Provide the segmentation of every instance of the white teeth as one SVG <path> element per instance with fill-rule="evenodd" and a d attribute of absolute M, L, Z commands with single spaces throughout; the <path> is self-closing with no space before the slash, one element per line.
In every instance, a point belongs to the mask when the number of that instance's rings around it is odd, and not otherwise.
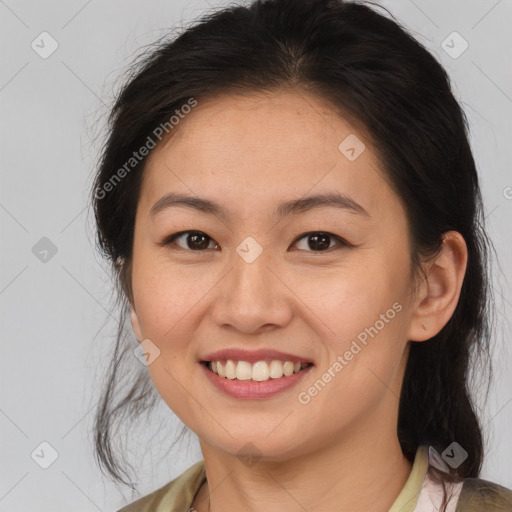
<path fill-rule="evenodd" d="M 281 362 L 281 361 L 276 360 L 272 360 L 270 366 L 270 377 L 273 378 L 281 378 L 283 375 L 283 366 Z"/>
<path fill-rule="evenodd" d="M 239 361 L 227 360 L 223 365 L 221 361 L 211 361 L 208 366 L 212 372 L 231 380 L 237 379 L 243 381 L 249 380 L 258 381 L 266 381 L 272 378 L 273 379 L 290 376 L 295 373 L 297 373 L 307 366 L 307 363 L 287 361 L 273 360 L 269 364 L 265 361 L 259 361 L 252 364 L 246 361 Z"/>
<path fill-rule="evenodd" d="M 270 373 L 268 365 L 265 361 L 257 361 L 252 367 L 252 380 L 259 381 L 265 381 L 269 379 Z"/>
<path fill-rule="evenodd" d="M 236 378 L 239 380 L 250 380 L 252 377 L 252 370 L 251 365 L 249 362 L 243 361 L 238 361 L 238 363 L 236 369 Z"/>
<path fill-rule="evenodd" d="M 283 372 L 285 376 L 289 376 L 293 374 L 294 370 L 294 363 L 293 363 L 290 361 L 286 361 L 284 365 L 283 366 Z"/>
<path fill-rule="evenodd" d="M 231 360 L 227 360 L 225 367 L 225 375 L 228 379 L 232 380 L 236 378 L 236 367 L 233 361 Z"/>

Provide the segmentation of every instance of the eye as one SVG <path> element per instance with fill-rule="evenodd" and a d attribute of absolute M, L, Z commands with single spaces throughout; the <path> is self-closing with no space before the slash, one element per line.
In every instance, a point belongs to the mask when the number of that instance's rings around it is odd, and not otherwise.
<path fill-rule="evenodd" d="M 201 231 L 190 230 L 179 232 L 169 236 L 162 242 L 158 244 L 165 247 L 175 243 L 182 249 L 186 250 L 201 251 L 210 248 L 218 249 L 219 245 L 215 243 L 213 239 Z M 295 240 L 293 244 L 296 244 L 303 239 L 307 239 L 306 246 L 298 249 L 313 252 L 326 252 L 334 247 L 331 244 L 332 241 L 337 241 L 340 246 L 350 247 L 351 245 L 339 236 L 326 232 L 319 231 L 317 232 L 311 232 L 303 234 Z M 183 246 L 175 241 L 182 240 Z M 214 243 L 214 247 L 209 247 L 211 243 Z"/>
<path fill-rule="evenodd" d="M 172 244 L 176 240 L 184 239 L 185 246 L 181 245 L 178 242 L 177 245 L 181 248 L 186 250 L 188 249 L 196 251 L 200 251 L 204 249 L 208 249 L 209 244 L 214 241 L 210 237 L 203 232 L 199 231 L 183 231 L 172 235 L 165 239 L 160 245 L 166 246 Z M 218 244 L 215 244 L 215 248 L 219 248 Z"/>
<path fill-rule="evenodd" d="M 307 250 L 309 249 L 313 252 L 327 252 L 328 249 L 332 249 L 331 242 L 335 240 L 339 245 L 344 246 L 350 246 L 350 244 L 340 237 L 336 235 L 326 232 L 319 231 L 317 232 L 313 232 L 305 233 L 295 240 L 294 244 L 306 238 L 306 247 L 298 248 L 301 250 Z"/>

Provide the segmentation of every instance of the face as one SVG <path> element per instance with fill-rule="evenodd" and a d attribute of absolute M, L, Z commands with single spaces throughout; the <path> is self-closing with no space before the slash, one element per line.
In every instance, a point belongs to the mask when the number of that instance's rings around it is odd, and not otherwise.
<path fill-rule="evenodd" d="M 211 448 L 234 455 L 249 442 L 269 461 L 290 458 L 379 430 L 396 430 L 398 399 L 406 360 L 408 332 L 412 316 L 410 303 L 411 283 L 407 221 L 403 206 L 387 183 L 370 141 L 317 97 L 285 90 L 273 93 L 218 97 L 201 101 L 174 129 L 174 136 L 153 151 L 147 163 L 136 216 L 132 274 L 132 326 L 139 341 L 149 339 L 161 353 L 147 367 L 156 388 L 169 407 Z M 204 362 L 214 358 L 224 364 L 231 357 L 241 380 L 221 377 L 207 369 Z M 187 196 L 207 203 L 158 202 L 168 194 Z M 287 361 L 308 363 L 306 368 L 290 376 Z M 286 375 L 261 381 L 273 369 Z"/>

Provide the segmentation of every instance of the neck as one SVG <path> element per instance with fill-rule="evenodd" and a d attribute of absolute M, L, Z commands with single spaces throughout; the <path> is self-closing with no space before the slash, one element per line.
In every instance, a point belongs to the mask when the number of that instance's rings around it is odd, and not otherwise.
<path fill-rule="evenodd" d="M 316 449 L 305 455 L 282 461 L 267 461 L 264 457 L 250 467 L 239 459 L 201 443 L 207 476 L 207 484 L 197 497 L 195 509 L 199 512 L 241 509 L 250 512 L 279 512 L 293 508 L 323 512 L 338 510 L 387 512 L 401 491 L 410 473 L 412 465 L 403 455 L 394 430 L 392 439 L 385 433 L 372 433 L 372 442 L 368 443 L 370 432 L 358 432 L 358 439 L 350 438 L 350 443 L 334 443 L 323 450 Z"/>

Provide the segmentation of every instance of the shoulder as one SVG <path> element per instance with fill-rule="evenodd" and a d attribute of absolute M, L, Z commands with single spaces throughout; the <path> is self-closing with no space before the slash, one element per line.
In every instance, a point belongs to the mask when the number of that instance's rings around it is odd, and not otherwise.
<path fill-rule="evenodd" d="M 476 478 L 467 478 L 463 480 L 463 484 L 457 505 L 456 512 L 512 512 L 512 490 L 492 482 Z"/>
<path fill-rule="evenodd" d="M 197 492 L 201 486 L 205 478 L 204 459 L 190 467 L 183 473 L 173 480 L 149 494 L 121 508 L 116 512 L 166 512 L 170 510 L 174 512 L 187 512 Z"/>
<path fill-rule="evenodd" d="M 175 479 L 147 495 L 133 502 L 118 510 L 117 512 L 152 512 L 158 510 L 159 505 L 162 503 L 164 497 L 168 495 L 175 484 L 176 480 Z"/>

